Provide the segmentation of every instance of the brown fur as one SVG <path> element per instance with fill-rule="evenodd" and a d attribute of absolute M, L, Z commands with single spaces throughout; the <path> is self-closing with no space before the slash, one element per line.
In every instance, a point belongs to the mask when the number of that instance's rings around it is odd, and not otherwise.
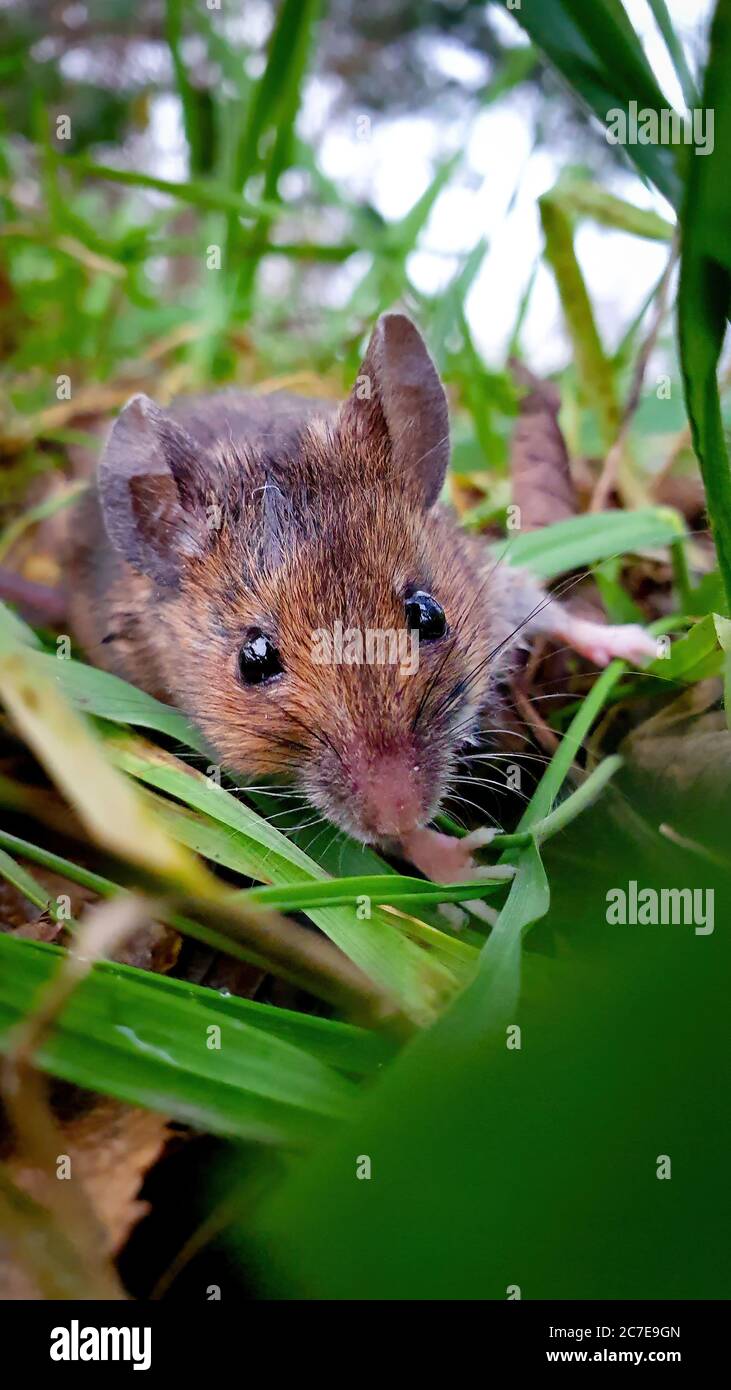
<path fill-rule="evenodd" d="M 83 504 L 70 570 L 73 629 L 91 660 L 183 709 L 199 726 L 224 766 L 249 776 L 282 775 L 298 784 L 317 807 L 356 836 L 371 838 L 359 812 L 357 767 L 399 752 L 412 770 L 423 825 L 433 815 L 445 790 L 458 751 L 475 729 L 504 661 L 491 660 L 534 596 L 503 575 L 486 567 L 482 545 L 466 536 L 443 507 L 427 505 L 413 436 L 408 467 L 402 464 L 377 393 L 366 409 L 352 395 L 339 413 L 324 405 L 283 397 L 257 398 L 253 425 L 250 399 L 231 396 L 182 403 L 170 412 L 195 442 L 195 457 L 177 486 L 184 508 L 172 513 L 168 478 L 164 490 L 136 492 L 135 506 L 154 509 L 147 515 L 180 528 L 175 581 L 161 583 L 132 567 L 108 541 L 97 494 Z M 399 630 L 405 627 L 404 596 L 409 587 L 427 590 L 442 604 L 450 632 L 435 643 L 420 643 L 418 672 L 408 675 L 397 665 L 315 665 L 312 658 L 312 633 L 341 621 L 345 628 Z M 246 686 L 238 674 L 238 654 L 248 628 L 260 627 L 279 648 L 285 672 L 262 686 Z M 221 525 L 205 528 L 201 520 L 213 500 Z M 417 400 L 405 428 L 419 427 Z M 425 431 L 425 451 L 442 444 Z"/>

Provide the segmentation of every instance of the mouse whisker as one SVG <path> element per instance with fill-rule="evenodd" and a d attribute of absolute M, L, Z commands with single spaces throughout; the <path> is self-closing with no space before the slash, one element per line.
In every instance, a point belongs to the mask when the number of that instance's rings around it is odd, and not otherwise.
<path fill-rule="evenodd" d="M 302 798 L 304 794 L 294 789 L 271 789 L 264 785 L 247 785 L 239 789 L 243 793 L 255 792 L 259 795 L 273 797 L 285 797 L 293 799 L 297 797 Z"/>
<path fill-rule="evenodd" d="M 535 761 L 545 765 L 552 761 L 547 754 L 529 753 L 522 751 L 515 753 L 484 753 L 461 755 L 459 760 L 461 764 L 476 762 L 490 763 L 494 761 L 513 761 L 517 759 L 521 761 Z"/>
<path fill-rule="evenodd" d="M 530 798 L 518 788 L 508 788 L 505 783 L 489 778 L 461 777 L 452 778 L 454 784 L 465 784 L 473 786 L 489 786 L 503 793 L 510 792 L 511 795 L 516 795 L 521 799 L 527 802 Z"/>
<path fill-rule="evenodd" d="M 278 810 L 268 808 L 264 817 L 268 823 L 272 824 L 283 817 L 296 815 L 304 812 L 308 812 L 314 809 L 310 804 L 303 802 L 295 806 L 287 806 Z"/>
<path fill-rule="evenodd" d="M 467 692 L 484 670 L 505 648 L 510 646 L 521 631 L 541 613 L 550 604 L 560 598 L 584 576 L 572 576 L 560 584 L 553 594 L 541 595 L 540 601 L 535 604 L 529 613 L 462 678 L 460 693 Z M 430 713 L 432 721 L 437 720 L 445 707 L 455 700 L 458 686 L 454 686 Z"/>
<path fill-rule="evenodd" d="M 320 823 L 326 818 L 319 814 L 295 826 L 287 826 L 284 832 L 289 837 L 302 831 L 311 828 Z M 271 816 L 270 820 L 272 821 L 276 818 Z"/>
<path fill-rule="evenodd" d="M 450 802 L 454 801 L 467 806 L 478 812 L 481 818 L 487 817 L 494 826 L 498 824 L 494 817 L 482 806 L 466 797 L 460 793 L 455 793 L 449 792 L 445 799 Z"/>
<path fill-rule="evenodd" d="M 415 732 L 426 707 L 430 696 L 437 683 L 447 661 L 455 649 L 455 643 L 453 639 L 428 681 L 417 708 L 412 724 L 412 733 Z"/>
<path fill-rule="evenodd" d="M 522 739 L 527 742 L 531 741 L 529 736 L 523 734 L 513 728 L 507 728 L 491 726 L 489 730 L 484 732 L 481 736 L 481 742 L 485 742 L 486 739 L 491 738 L 496 734 L 502 734 L 508 736 L 514 736 Z"/>
<path fill-rule="evenodd" d="M 320 842 L 329 829 L 334 832 L 330 843 L 325 846 L 325 851 L 327 851 L 339 836 L 343 835 L 344 839 L 344 832 L 338 830 L 327 818 L 323 817 L 323 828 L 314 838 L 307 847 L 307 851 L 310 856 L 314 858 L 314 852 L 316 847 Z M 340 852 L 340 865 L 342 862 L 342 854 L 345 846 L 342 844 Z"/>

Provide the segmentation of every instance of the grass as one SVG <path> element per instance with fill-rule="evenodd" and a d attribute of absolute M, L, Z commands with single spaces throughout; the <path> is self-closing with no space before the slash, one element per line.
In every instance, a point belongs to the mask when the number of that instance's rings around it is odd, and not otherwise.
<path fill-rule="evenodd" d="M 628 325 L 618 353 L 604 345 L 576 251 L 577 224 L 587 218 L 635 237 L 672 242 L 674 226 L 574 172 L 541 200 L 546 262 L 555 278 L 573 357 L 561 375 L 562 419 L 573 457 L 603 458 L 628 427 L 618 507 L 517 534 L 503 527 L 511 495 L 507 450 L 519 402 L 509 364 L 488 371 L 471 336 L 464 304 L 491 249 L 481 237 L 439 296 L 417 291 L 410 266 L 441 192 L 460 178 L 463 152 L 445 154 L 413 209 L 389 225 L 323 175 L 296 122 L 325 21 L 319 4 L 280 4 L 260 76 L 237 59 L 211 11 L 169 0 L 164 27 L 188 145 L 188 177 L 180 182 L 109 162 L 103 148 L 61 149 L 39 98 L 32 154 L 5 132 L 0 138 L 1 238 L 10 290 L 1 434 L 8 519 L 0 531 L 2 563 L 26 559 L 31 538 L 71 500 L 69 490 L 26 498 L 36 479 L 67 473 L 68 450 L 90 439 L 76 430 L 79 397 L 99 419 L 139 386 L 161 398 L 221 382 L 247 385 L 301 376 L 334 395 L 356 366 L 363 336 L 375 314 L 400 298 L 419 319 L 450 389 L 456 436 L 450 487 L 467 526 L 484 532 L 496 555 L 550 580 L 588 569 L 620 616 L 654 615 L 657 634 L 681 633 L 643 676 L 615 662 L 594 681 L 570 672 L 557 705 L 535 703 L 542 772 L 486 857 L 516 870 L 510 880 L 443 888 L 402 872 L 341 834 L 325 840 L 277 826 L 263 798 L 227 779 L 217 787 L 201 772 L 207 748 L 182 714 L 80 659 L 58 659 L 53 635 L 0 608 L 0 692 L 14 730 L 0 792 L 12 829 L 0 831 L 0 876 L 67 929 L 74 952 L 91 956 L 84 979 L 52 1013 L 33 1056 L 41 1071 L 216 1134 L 233 1145 L 234 1173 L 204 1172 L 211 1204 L 248 1191 L 243 1144 L 288 1156 L 283 1168 L 271 1159 L 271 1190 L 249 1225 L 231 1221 L 230 1237 L 244 1260 L 255 1246 L 277 1255 L 277 1290 L 304 1283 L 310 1297 L 356 1286 L 365 1297 L 454 1285 L 465 1296 L 501 1297 L 514 1275 L 490 1249 L 488 1278 L 470 1245 L 480 1170 L 445 1146 L 450 1133 L 483 1163 L 497 1229 L 507 1180 L 479 1115 L 499 1113 L 534 1186 L 522 1189 L 527 1217 L 556 1242 L 533 1191 L 536 1178 L 504 1073 L 506 1032 L 519 1020 L 538 1057 L 515 1084 L 526 1105 L 541 1106 L 541 1086 L 557 1086 L 547 1058 L 587 1079 L 576 1053 L 583 1041 L 611 1091 L 632 1061 L 618 1050 L 608 1061 L 578 1000 L 591 990 L 623 1019 L 625 980 L 642 981 L 642 1010 L 654 983 L 652 961 L 624 946 L 599 957 L 575 894 L 582 885 L 598 913 L 605 874 L 595 843 L 622 839 L 634 875 L 656 873 L 660 823 L 674 820 L 673 800 L 644 805 L 621 737 L 678 701 L 701 700 L 704 681 L 730 682 L 728 622 L 713 595 L 731 603 L 731 487 L 718 368 L 731 295 L 728 184 L 718 171 L 730 138 L 731 103 L 720 75 L 728 68 L 731 3 L 719 0 L 702 101 L 717 111 L 717 152 L 682 163 L 671 149 L 637 144 L 624 152 L 680 214 L 679 364 L 693 445 L 703 476 L 717 559 L 674 510 L 653 500 L 657 458 L 677 442 L 622 416 L 632 366 L 642 349 L 643 321 Z M 483 96 L 496 102 L 533 75 L 539 55 L 556 66 L 580 103 L 602 121 L 611 106 L 666 104 L 622 6 L 612 0 L 550 0 L 512 12 L 536 47 L 513 54 Z M 120 906 L 149 898 L 156 918 L 198 942 L 287 982 L 300 1008 L 231 996 L 163 974 L 101 960 L 83 911 L 70 918 L 48 886 L 50 874 L 97 897 L 109 923 Z M 56 945 L 0 933 L 0 1047 L 11 1054 L 66 958 Z M 324 264 L 348 262 L 355 247 L 369 254 L 345 304 L 320 310 L 314 335 L 308 276 Z M 675 946 L 649 1015 L 666 1028 L 691 977 L 701 999 L 715 987 Z M 208 108 L 188 61 L 193 33 L 225 75 Z M 652 6 L 687 97 L 696 89 L 682 45 L 660 0 Z M 586 1208 L 571 1148 L 563 1177 L 558 1149 L 546 1162 L 567 1203 Z M 480 899 L 496 910 L 493 928 L 473 914 L 460 934 L 437 907 Z M 438 1208 L 443 1181 L 446 1209 L 471 1252 L 462 1282 Z M 355 1154 L 385 1165 L 387 1192 L 351 1180 Z M 581 1145 L 580 1097 L 568 1088 L 557 1101 L 573 1145 Z M 310 192 L 287 206 L 281 175 L 304 169 Z M 68 407 L 49 402 L 49 383 L 67 372 L 75 385 Z M 404 1243 L 389 1274 L 387 1218 L 403 1221 Z M 291 269 L 282 294 L 265 290 L 269 257 Z M 193 260 L 185 295 L 158 271 Z M 510 350 L 518 354 L 534 276 L 518 309 Z M 35 179 L 44 199 L 25 207 L 17 191 L 20 176 Z M 601 1123 L 595 1114 L 589 1130 L 595 1170 L 603 1172 Z M 565 1239 L 568 1266 L 579 1271 L 586 1256 L 580 1235 Z M 424 1240 L 439 1271 L 425 1283 L 417 1255 Z M 443 1169 L 424 1160 L 430 1116 Z M 526 1257 L 540 1286 L 553 1289 L 540 1255 Z M 211 244 L 222 247 L 221 272 L 201 269 Z M 347 1234 L 364 1255 L 361 1269 L 347 1270 Z M 646 1270 L 645 1290 L 663 1288 L 660 1263 Z M 677 861 L 690 876 L 694 851 L 677 849 Z M 724 855 L 708 849 L 725 892 Z M 410 1207 L 409 1179 L 421 1205 L 421 1224 Z M 625 1193 L 637 1177 L 620 1163 Z"/>

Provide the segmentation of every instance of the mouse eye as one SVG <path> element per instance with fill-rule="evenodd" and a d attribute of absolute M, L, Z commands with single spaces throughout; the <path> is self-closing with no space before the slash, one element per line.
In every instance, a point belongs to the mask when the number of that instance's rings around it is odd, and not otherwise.
<path fill-rule="evenodd" d="M 447 631 L 447 623 L 444 611 L 439 603 L 429 594 L 423 591 L 417 591 L 406 600 L 406 615 L 408 627 L 412 630 L 417 630 L 421 640 L 430 641 L 436 640 L 444 636 Z"/>
<path fill-rule="evenodd" d="M 283 670 L 280 654 L 269 637 L 257 628 L 250 628 L 239 652 L 238 662 L 240 675 L 245 684 L 254 685 L 265 682 L 280 674 Z"/>

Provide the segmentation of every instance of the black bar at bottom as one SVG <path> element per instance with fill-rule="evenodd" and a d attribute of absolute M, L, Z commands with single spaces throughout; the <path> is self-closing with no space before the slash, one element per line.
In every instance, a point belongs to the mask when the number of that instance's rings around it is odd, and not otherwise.
<path fill-rule="evenodd" d="M 264 1359 L 280 1379 L 290 1364 L 294 1374 L 310 1374 L 316 1361 L 323 1371 L 363 1377 L 372 1361 L 374 1377 L 384 1374 L 384 1355 L 391 1375 L 401 1363 L 412 1374 L 422 1364 L 433 1373 L 439 1346 L 455 1370 L 467 1357 L 486 1374 L 500 1364 L 519 1369 L 579 1367 L 681 1367 L 697 1371 L 723 1364 L 728 1316 L 727 1302 L 562 1302 L 440 1303 L 436 1319 L 431 1304 L 371 1302 L 207 1302 L 19 1302 L 0 1304 L 0 1344 L 5 1358 L 25 1372 L 45 1372 L 50 1384 L 72 1373 L 81 1384 L 85 1375 L 133 1375 L 142 1383 L 180 1372 L 188 1378 L 233 1370 L 243 1378 Z"/>

